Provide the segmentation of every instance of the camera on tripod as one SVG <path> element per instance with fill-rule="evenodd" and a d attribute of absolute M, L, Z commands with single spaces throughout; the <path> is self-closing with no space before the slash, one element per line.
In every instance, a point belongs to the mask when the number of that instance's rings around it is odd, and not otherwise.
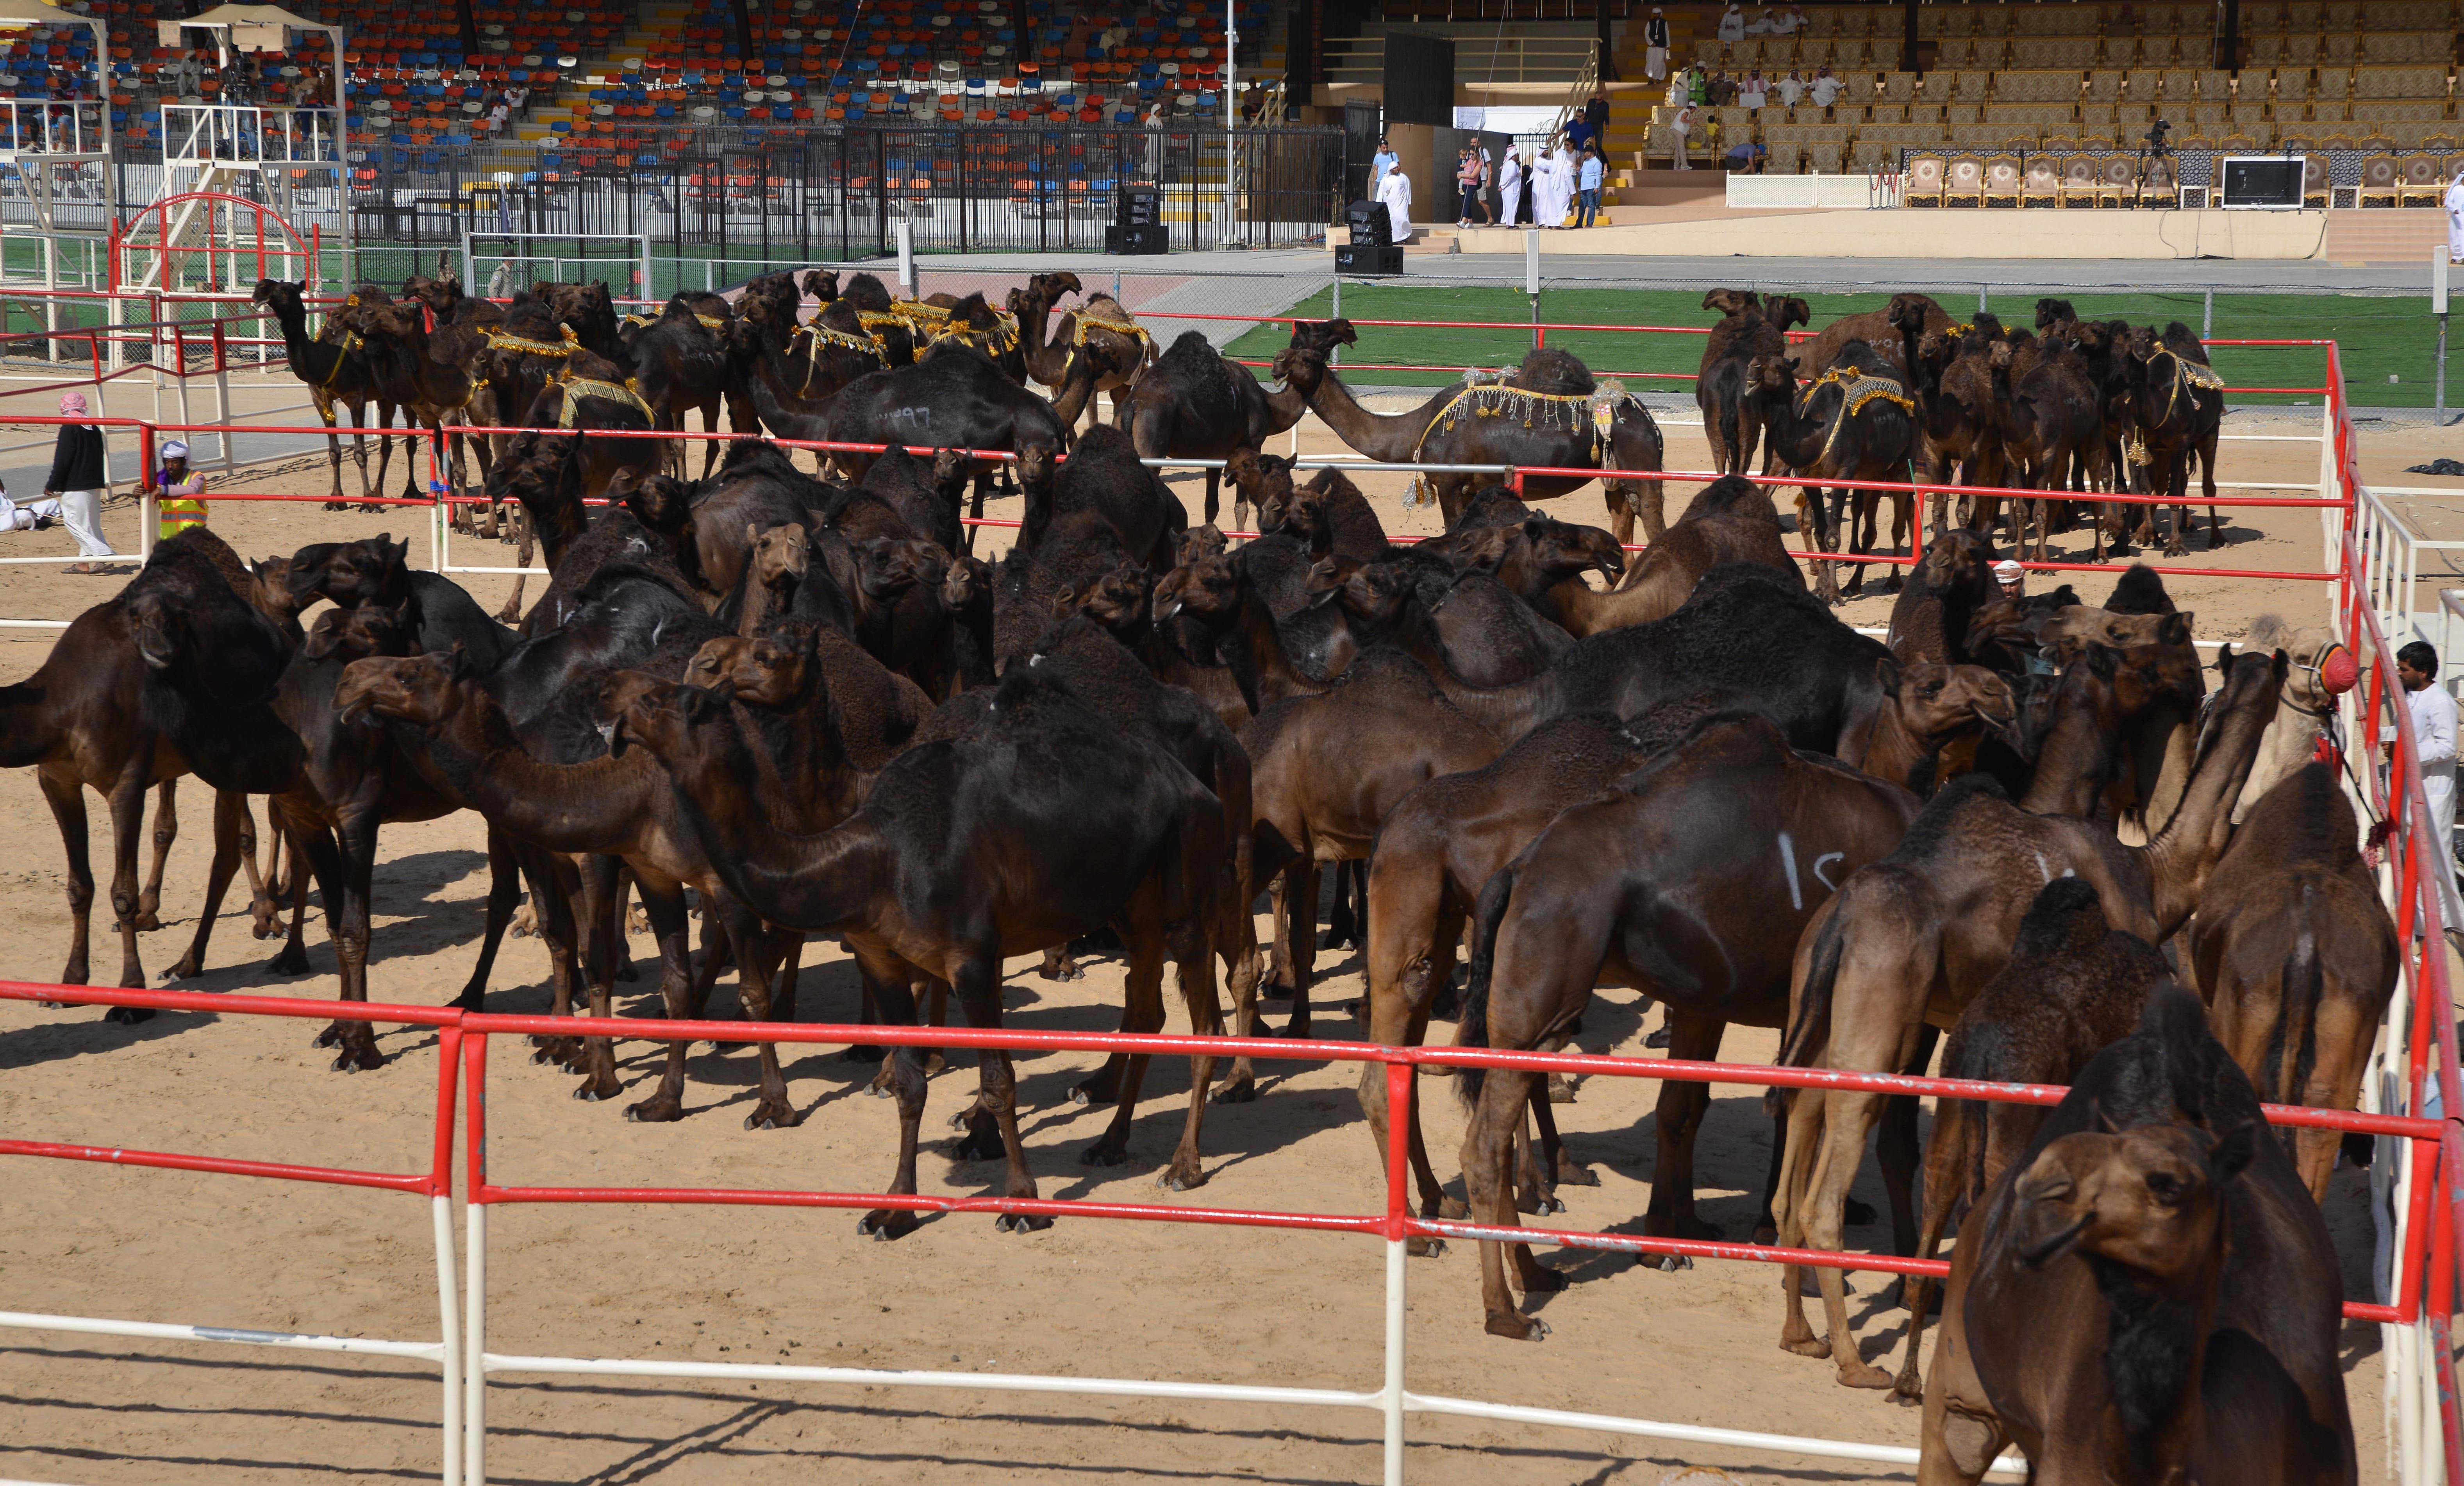
<path fill-rule="evenodd" d="M 2168 121 L 2157 119 L 2145 136 L 2145 154 L 2150 157 L 2167 156 L 2172 154 L 2166 139 L 2170 127 Z"/>

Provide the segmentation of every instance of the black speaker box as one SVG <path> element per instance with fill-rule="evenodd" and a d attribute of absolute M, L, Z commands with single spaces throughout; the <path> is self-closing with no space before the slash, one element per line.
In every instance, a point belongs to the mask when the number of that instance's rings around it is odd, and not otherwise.
<path fill-rule="evenodd" d="M 1360 276 L 1395 276 L 1403 273 L 1403 249 L 1398 246 L 1381 246 L 1377 247 L 1340 244 L 1335 247 L 1335 266 L 1339 273 Z"/>

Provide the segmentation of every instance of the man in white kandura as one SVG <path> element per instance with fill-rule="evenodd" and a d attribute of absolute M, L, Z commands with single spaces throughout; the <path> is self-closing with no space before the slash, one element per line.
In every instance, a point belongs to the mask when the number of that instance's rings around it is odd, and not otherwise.
<path fill-rule="evenodd" d="M 1387 170 L 1377 185 L 1376 197 L 1389 209 L 1391 242 L 1400 244 L 1410 240 L 1412 233 L 1410 219 L 1412 201 L 1412 189 L 1406 171 L 1398 165 Z"/>
<path fill-rule="evenodd" d="M 2452 852 L 2456 805 L 2454 792 L 2457 762 L 2458 707 L 2454 699 L 2438 680 L 2439 661 L 2434 646 L 2416 640 L 2397 650 L 2396 676 L 2404 689 L 2418 753 L 2423 794 L 2431 817 L 2430 825 L 2446 921 L 2450 926 L 2464 926 L 2454 883 L 2455 864 Z M 2391 721 L 2381 726 L 2382 750 L 2391 756 L 2396 733 Z"/>
<path fill-rule="evenodd" d="M 1521 194 L 1523 187 L 1523 169 L 1516 151 L 1509 148 L 1499 167 L 1498 186 L 1501 207 L 1500 225 L 1511 228 L 1520 220 Z"/>
<path fill-rule="evenodd" d="M 2448 215 L 2448 237 L 2451 262 L 2464 262 L 2464 170 L 2461 169 L 2443 199 Z"/>

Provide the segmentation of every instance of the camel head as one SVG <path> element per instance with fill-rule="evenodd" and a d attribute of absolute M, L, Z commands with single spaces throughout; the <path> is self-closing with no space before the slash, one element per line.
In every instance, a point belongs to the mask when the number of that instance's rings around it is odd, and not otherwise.
<path fill-rule="evenodd" d="M 2117 663 L 2113 681 L 2118 701 L 2129 715 L 2142 716 L 2158 705 L 2169 702 L 2186 713 L 2194 711 L 2206 696 L 2206 680 L 2194 649 L 2188 643 L 2187 634 L 2179 643 L 2166 640 L 2114 652 Z"/>
<path fill-rule="evenodd" d="M 808 623 L 794 620 L 758 637 L 738 643 L 718 678 L 732 686 L 734 700 L 777 709 L 807 705 L 824 680 L 817 657 L 817 631 Z"/>
<path fill-rule="evenodd" d="M 2035 615 L 2028 625 L 2031 636 L 2038 646 L 2050 648 L 2064 662 L 2091 643 L 2118 650 L 2162 644 L 2187 648 L 2191 644 L 2193 611 L 2164 614 L 2128 614 L 2079 605 Z"/>
<path fill-rule="evenodd" d="M 824 306 L 839 299 L 838 277 L 834 271 L 812 269 L 804 275 L 802 283 L 803 292 L 814 298 Z"/>
<path fill-rule="evenodd" d="M 415 636 L 407 603 L 387 607 L 371 604 L 328 608 L 309 631 L 299 650 L 300 658 L 313 661 L 323 660 L 339 655 L 348 658 L 401 654 L 409 649 Z"/>
<path fill-rule="evenodd" d="M 801 522 L 788 522 L 763 529 L 748 521 L 745 528 L 750 547 L 748 570 L 752 584 L 775 591 L 791 588 L 803 581 L 810 567 L 809 534 Z"/>
<path fill-rule="evenodd" d="M 2016 1180 L 2012 1195 L 2013 1246 L 2020 1262 L 2036 1269 L 2073 1253 L 2106 1261 L 2161 1286 L 2200 1276 L 2222 1256 L 2222 1191 L 2246 1169 L 2260 1137 L 2255 1123 L 2244 1123 L 2217 1142 L 2187 1124 L 2158 1124 L 2123 1132 L 2084 1131 L 2061 1137 L 2047 1144 Z"/>
<path fill-rule="evenodd" d="M 1928 297 L 1917 294 L 1903 293 L 1892 297 L 1885 311 L 1884 321 L 1894 328 L 1908 333 L 1920 333 L 1926 328 L 1928 309 L 1939 313 L 1938 308 Z"/>
<path fill-rule="evenodd" d="M 1333 583 L 1331 591 L 1346 612 L 1373 629 L 1396 622 L 1415 596 L 1415 571 L 1412 565 L 1394 562 L 1363 563 L 1331 554 L 1313 566 L 1309 583 L 1313 592 L 1321 583 L 1320 570 L 1333 565 L 1339 568 L 1339 580 Z"/>
<path fill-rule="evenodd" d="M 1176 565 L 1184 565 L 1205 557 L 1221 555 L 1229 548 L 1228 537 L 1215 524 L 1211 522 L 1183 531 L 1178 537 L 1176 551 Z"/>
<path fill-rule="evenodd" d="M 1053 444 L 1040 439 L 1026 442 L 1017 453 L 1017 478 L 1023 491 L 1037 499 L 1049 499 L 1055 477 L 1058 451 Z"/>
<path fill-rule="evenodd" d="M 1917 341 L 1917 368 L 1938 375 L 1957 355 L 1965 338 L 1955 339 L 1943 330 L 1927 330 Z"/>
<path fill-rule="evenodd" d="M 2061 323 L 2079 321 L 2071 300 L 2048 297 L 2039 299 L 2035 303 L 2034 324 L 2040 331 Z"/>
<path fill-rule="evenodd" d="M 1878 662 L 1877 684 L 1893 701 L 1902 726 L 1911 736 L 1936 745 L 1979 723 L 1989 732 L 1999 733 L 2013 727 L 2018 719 L 2017 700 L 2007 679 L 1982 666 L 1918 662 L 1902 665 L 1888 659 Z"/>
<path fill-rule="evenodd" d="M 1213 629 L 1227 625 L 1239 611 L 1245 579 L 1240 550 L 1201 557 L 1175 568 L 1158 582 L 1152 600 L 1154 619 L 1161 623 L 1185 613 Z"/>
<path fill-rule="evenodd" d="M 1279 489 L 1268 492 L 1281 499 L 1280 524 L 1286 532 L 1305 542 L 1315 554 L 1331 549 L 1334 534 L 1331 504 L 1345 496 L 1356 500 L 1361 498 L 1356 486 L 1338 470 L 1323 469 L 1308 484 L 1295 488 L 1289 484 L 1288 460 Z M 1261 500 L 1262 520 L 1266 506 Z"/>
<path fill-rule="evenodd" d="M 682 684 L 637 670 L 615 671 L 603 683 L 592 713 L 612 757 L 622 757 L 629 745 L 637 743 L 671 768 L 693 754 L 693 729 L 722 714 L 734 697 L 733 684 L 725 680 L 709 689 Z"/>
<path fill-rule="evenodd" d="M 1615 583 L 1624 572 L 1625 554 L 1613 534 L 1600 529 L 1534 515 L 1513 529 L 1519 540 L 1529 544 L 1531 561 L 1545 573 L 1544 586 L 1549 587 L 1595 569 Z"/>
<path fill-rule="evenodd" d="M 449 652 L 410 656 L 374 656 L 353 660 L 345 667 L 332 702 L 340 721 L 354 725 L 370 715 L 432 731 L 456 712 L 463 698 L 461 682 L 471 674 L 470 659 L 459 641 Z"/>
<path fill-rule="evenodd" d="M 2007 381 L 2012 374 L 2016 348 L 2012 342 L 2007 340 L 1990 344 L 1986 353 L 1990 371 L 1999 381 Z"/>
<path fill-rule="evenodd" d="M 1761 309 L 1762 299 L 1759 292 L 1749 289 L 1735 289 L 1723 287 L 1707 291 L 1703 299 L 1701 307 L 1705 310 L 1718 310 L 1725 318 Z"/>
<path fill-rule="evenodd" d="M 394 543 L 385 532 L 376 536 L 346 543 L 317 543 L 298 548 L 287 562 L 286 581 L 295 611 L 304 609 L 320 596 L 341 608 L 352 608 L 366 603 L 397 603 L 408 598 L 407 539 Z"/>
<path fill-rule="evenodd" d="M 686 665 L 681 678 L 688 684 L 708 688 L 730 676 L 737 660 L 753 643 L 749 638 L 730 635 L 712 638 L 703 644 Z"/>
<path fill-rule="evenodd" d="M 940 587 L 940 595 L 944 608 L 954 616 L 981 616 L 989 612 L 993 595 L 994 572 L 989 562 L 968 555 L 959 555 L 952 558 Z"/>
<path fill-rule="evenodd" d="M 624 505 L 647 529 L 666 533 L 680 531 L 692 514 L 693 485 L 688 482 L 663 474 L 643 475 L 629 468 L 617 471 L 611 477 L 605 493 L 610 499 Z"/>
<path fill-rule="evenodd" d="M 884 607 L 894 604 L 909 590 L 920 588 L 937 590 L 948 574 L 949 555 L 935 543 L 916 539 L 870 538 L 850 544 L 859 587 L 869 599 Z"/>
<path fill-rule="evenodd" d="M 295 598 L 290 582 L 292 559 L 278 556 L 247 563 L 252 587 L 245 596 L 260 610 L 275 619 L 295 618 L 305 605 Z"/>
<path fill-rule="evenodd" d="M 567 452 L 564 446 L 579 440 L 544 435 L 530 430 L 510 439 L 504 453 L 497 457 L 487 474 L 483 489 L 490 499 L 500 503 L 509 500 L 542 506 L 553 501 L 559 491 Z"/>
<path fill-rule="evenodd" d="M 1299 322 L 1295 323 L 1288 348 L 1316 350 L 1323 356 L 1330 355 L 1336 344 L 1357 345 L 1357 334 L 1351 321 L 1342 317 L 1321 322 Z"/>
<path fill-rule="evenodd" d="M 1326 355 L 1323 350 L 1296 343 L 1278 355 L 1269 369 L 1276 380 L 1287 384 L 1306 398 L 1313 396 L 1323 382 L 1327 372 Z"/>
<path fill-rule="evenodd" d="M 1749 362 L 1746 374 L 1746 386 L 1749 392 L 1767 397 L 1793 397 L 1796 387 L 1796 374 L 1799 365 L 1799 358 L 1788 356 L 1756 356 Z"/>
<path fill-rule="evenodd" d="M 397 342 L 427 337 L 426 322 L 416 302 L 398 302 L 380 306 L 361 305 L 358 323 L 363 334 Z"/>
<path fill-rule="evenodd" d="M 296 310 L 300 307 L 304 285 L 272 278 L 264 278 L 257 281 L 252 292 L 252 302 L 274 307 L 279 310 Z"/>
<path fill-rule="evenodd" d="M 1927 592 L 1937 596 L 1968 595 L 1988 600 L 1996 592 L 1991 570 L 1993 562 L 1991 539 L 1980 533 L 1957 527 L 1939 533 L 1929 544 L 1918 570 L 1918 579 Z"/>
<path fill-rule="evenodd" d="M 2281 651 L 2288 658 L 2288 674 L 2283 698 L 2307 712 L 2318 715 L 2332 704 L 2334 697 L 2350 686 L 2332 686 L 2328 677 L 2340 653 L 2349 661 L 2350 654 L 2327 626 L 2292 627 L 2276 614 L 2263 614 L 2252 623 L 2244 642 L 2250 647 Z"/>
<path fill-rule="evenodd" d="M 440 312 L 450 311 L 464 295 L 459 277 L 428 277 L 415 275 L 406 279 L 403 289 L 404 296 Z"/>
<path fill-rule="evenodd" d="M 1080 587 L 1063 589 L 1054 602 L 1055 619 L 1065 620 L 1082 611 L 1127 646 L 1143 638 L 1149 627 L 1154 581 L 1153 574 L 1143 564 L 1126 563 Z"/>
<path fill-rule="evenodd" d="M 1261 530 L 1271 531 L 1279 529 L 1287 516 L 1292 490 L 1292 458 L 1264 454 L 1250 448 L 1236 449 L 1225 462 L 1224 475 L 1246 501 L 1260 510 Z"/>
<path fill-rule="evenodd" d="M 1767 320 L 1776 328 L 1784 333 L 1793 326 L 1810 325 L 1812 308 L 1804 298 L 1796 296 L 1771 296 L 1764 299 L 1763 311 Z"/>
<path fill-rule="evenodd" d="M 1083 285 L 1075 273 L 1064 272 L 1031 275 L 1026 287 L 1029 298 L 1040 299 L 1047 310 L 1058 302 L 1065 295 L 1073 294 L 1084 295 Z"/>

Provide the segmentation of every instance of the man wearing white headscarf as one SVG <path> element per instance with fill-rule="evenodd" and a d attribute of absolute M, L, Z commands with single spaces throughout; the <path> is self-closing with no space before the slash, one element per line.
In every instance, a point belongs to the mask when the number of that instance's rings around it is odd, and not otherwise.
<path fill-rule="evenodd" d="M 2444 197 L 2444 204 L 2448 213 L 2449 247 L 2451 262 L 2464 262 L 2464 170 L 2459 170 L 2457 177 Z"/>
<path fill-rule="evenodd" d="M 1508 149 L 1499 168 L 1498 187 L 1501 204 L 1500 226 L 1510 228 L 1516 226 L 1520 218 L 1521 198 L 1523 187 L 1523 169 L 1516 150 Z"/>
<path fill-rule="evenodd" d="M 1386 171 L 1379 181 L 1376 189 L 1377 200 L 1387 206 L 1390 216 L 1391 241 L 1396 244 L 1406 243 L 1412 236 L 1410 217 L 1412 202 L 1412 189 L 1407 175 L 1399 164 Z"/>
<path fill-rule="evenodd" d="M 1541 159 L 1534 193 L 1535 222 L 1539 227 L 1554 229 L 1562 226 L 1570 209 L 1573 178 L 1570 153 L 1562 142 Z"/>
<path fill-rule="evenodd" d="M 1660 80 L 1666 78 L 1670 31 L 1660 7 L 1655 7 L 1646 25 L 1645 75 L 1649 79 Z"/>

